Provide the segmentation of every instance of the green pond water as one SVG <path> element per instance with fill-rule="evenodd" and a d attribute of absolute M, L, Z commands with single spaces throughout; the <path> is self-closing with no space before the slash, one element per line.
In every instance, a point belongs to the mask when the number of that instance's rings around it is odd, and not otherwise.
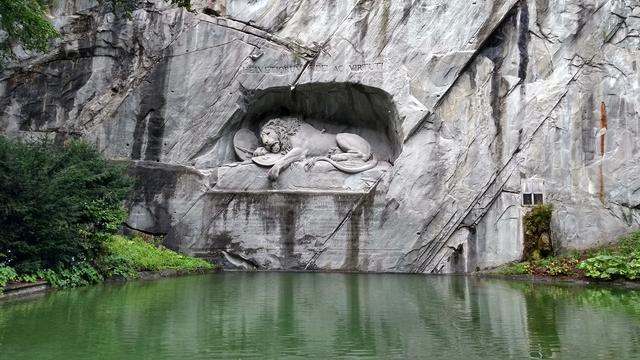
<path fill-rule="evenodd" d="M 398 359 L 640 359 L 640 292 L 607 288 L 561 287 L 463 277 L 402 275 L 291 273 L 221 273 L 156 281 L 105 285 L 89 288 L 55 292 L 34 299 L 0 303 L 0 359 L 234 359 L 257 358 L 356 359 L 365 358 Z"/>

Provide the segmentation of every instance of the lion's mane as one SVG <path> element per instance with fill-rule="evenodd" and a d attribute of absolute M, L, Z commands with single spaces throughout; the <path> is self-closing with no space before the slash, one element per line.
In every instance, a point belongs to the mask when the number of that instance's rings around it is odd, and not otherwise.
<path fill-rule="evenodd" d="M 281 149 L 281 153 L 285 154 L 291 150 L 292 148 L 290 137 L 296 135 L 301 125 L 300 119 L 292 118 L 275 118 L 268 121 L 262 126 L 261 131 L 266 128 L 274 131 L 278 136 L 280 143 Z"/>

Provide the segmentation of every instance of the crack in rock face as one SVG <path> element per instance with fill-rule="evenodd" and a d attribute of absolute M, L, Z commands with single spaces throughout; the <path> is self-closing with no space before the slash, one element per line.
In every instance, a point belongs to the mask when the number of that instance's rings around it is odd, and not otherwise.
<path fill-rule="evenodd" d="M 432 2 L 378 1 L 193 0 L 193 13 L 162 2 L 145 2 L 128 17 L 119 17 L 93 2 L 60 0 L 49 11 L 63 34 L 46 55 L 19 53 L 15 62 L 7 65 L 0 80 L 0 133 L 14 137 L 50 136 L 60 143 L 73 136 L 93 142 L 109 159 L 126 160 L 137 185 L 127 202 L 129 230 L 162 235 L 168 247 L 237 268 L 441 273 L 474 271 L 518 260 L 523 256 L 522 214 L 526 212 L 524 184 L 541 184 L 540 196 L 555 206 L 551 222 L 551 240 L 557 249 L 583 249 L 624 234 L 640 226 L 640 172 L 637 83 L 640 40 L 640 8 L 628 1 L 604 1 L 595 6 L 578 0 L 436 1 Z M 266 124 L 277 119 L 295 119 L 299 127 L 285 127 L 275 140 L 261 136 Z M 354 173 L 343 170 L 365 164 L 364 153 L 377 160 L 373 167 Z M 259 147 L 283 162 L 254 162 Z"/>

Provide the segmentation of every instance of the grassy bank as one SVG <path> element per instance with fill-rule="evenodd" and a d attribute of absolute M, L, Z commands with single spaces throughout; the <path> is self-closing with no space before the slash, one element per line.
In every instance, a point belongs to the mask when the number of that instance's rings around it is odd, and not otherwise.
<path fill-rule="evenodd" d="M 211 269 L 213 265 L 204 260 L 180 254 L 165 248 L 160 245 L 155 245 L 146 241 L 139 237 L 131 239 L 121 236 L 113 236 L 107 245 L 109 255 L 105 257 L 99 265 L 103 273 L 109 276 L 123 276 L 127 277 L 134 276 L 141 271 L 182 270 L 188 271 L 192 270 Z"/>
<path fill-rule="evenodd" d="M 618 243 L 588 250 L 579 252 L 575 251 L 569 253 L 513 264 L 497 269 L 496 273 L 507 275 L 518 275 L 559 276 L 579 278 L 587 278 L 599 280 L 613 280 L 617 279 L 634 280 L 640 279 L 640 231 L 636 231 L 621 239 Z"/>
<path fill-rule="evenodd" d="M 0 292 L 5 285 L 10 282 L 33 282 L 45 280 L 55 287 L 62 288 L 85 286 L 99 283 L 109 278 L 117 277 L 128 279 L 136 279 L 139 272 L 146 271 L 178 270 L 187 272 L 213 269 L 215 266 L 203 260 L 183 255 L 146 241 L 142 237 L 131 238 L 115 235 L 106 240 L 106 249 L 104 255 L 93 261 L 80 262 L 72 266 L 40 270 L 33 273 L 17 273 L 13 268 L 6 266 L 0 266 Z"/>

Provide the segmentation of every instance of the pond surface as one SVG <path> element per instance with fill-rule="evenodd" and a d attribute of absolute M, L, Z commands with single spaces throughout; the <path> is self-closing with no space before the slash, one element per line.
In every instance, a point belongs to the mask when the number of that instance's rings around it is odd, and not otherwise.
<path fill-rule="evenodd" d="M 0 303 L 0 359 L 233 359 L 258 358 L 357 359 L 361 358 L 408 359 L 532 359 L 545 358 L 578 359 L 640 359 L 640 292 L 605 288 L 561 287 L 463 277 L 440 277 L 413 275 L 324 274 L 312 273 L 221 273 L 156 281 L 106 285 L 90 288 L 55 292 L 37 299 Z"/>

